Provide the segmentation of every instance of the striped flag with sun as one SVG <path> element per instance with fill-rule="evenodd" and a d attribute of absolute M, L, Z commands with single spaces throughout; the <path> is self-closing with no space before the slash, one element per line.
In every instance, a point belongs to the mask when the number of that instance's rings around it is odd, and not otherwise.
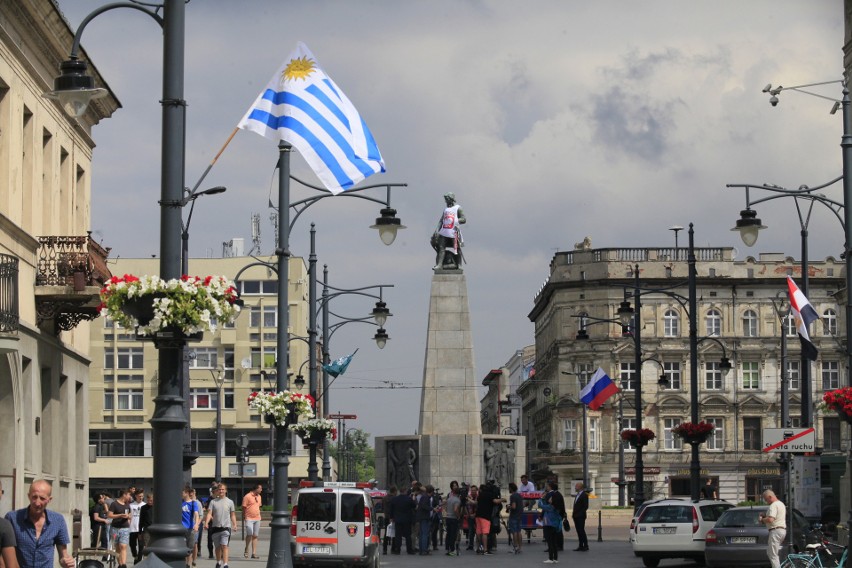
<path fill-rule="evenodd" d="M 315 57 L 302 42 L 298 42 L 296 48 L 276 73 L 240 122 L 238 128 L 251 131 L 272 140 L 289 142 L 299 151 L 326 188 L 335 194 L 348 190 L 370 175 L 385 171 L 384 162 L 372 134 L 358 112 L 343 92 L 320 68 Z"/>

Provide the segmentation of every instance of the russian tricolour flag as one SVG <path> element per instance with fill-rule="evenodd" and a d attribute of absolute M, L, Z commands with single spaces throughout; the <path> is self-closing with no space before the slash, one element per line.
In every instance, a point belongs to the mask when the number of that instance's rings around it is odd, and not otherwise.
<path fill-rule="evenodd" d="M 802 352 L 809 360 L 816 360 L 818 355 L 818 350 L 809 338 L 808 326 L 814 321 L 818 319 L 818 315 L 811 304 L 792 279 L 793 278 L 787 276 L 788 283 L 789 299 L 801 344 Z"/>
<path fill-rule="evenodd" d="M 239 128 L 252 131 L 269 139 L 289 142 L 298 150 L 327 189 L 334 194 L 351 189 L 354 185 L 373 174 L 386 171 L 384 162 L 372 134 L 351 101 L 319 66 L 317 60 L 303 43 L 299 42 L 291 55 L 278 70 L 239 124 Z"/>
<path fill-rule="evenodd" d="M 602 368 L 598 368 L 591 378 L 588 384 L 580 391 L 580 400 L 592 410 L 596 410 L 602 406 L 604 402 L 619 391 L 619 389 L 609 376 L 604 372 Z"/>

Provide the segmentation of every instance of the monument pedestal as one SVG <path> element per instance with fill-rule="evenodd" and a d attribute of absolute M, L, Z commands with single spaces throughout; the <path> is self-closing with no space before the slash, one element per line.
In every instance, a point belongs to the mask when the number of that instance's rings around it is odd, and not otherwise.
<path fill-rule="evenodd" d="M 481 484 L 490 476 L 505 489 L 509 481 L 517 481 L 525 469 L 525 438 L 517 436 L 482 436 L 478 394 L 479 385 L 475 372 L 469 308 L 466 280 L 462 270 L 435 270 L 432 279 L 418 435 L 376 438 L 376 471 L 379 482 L 387 486 L 394 484 L 402 491 L 415 479 L 424 484 L 430 484 L 446 493 L 452 480 Z"/>

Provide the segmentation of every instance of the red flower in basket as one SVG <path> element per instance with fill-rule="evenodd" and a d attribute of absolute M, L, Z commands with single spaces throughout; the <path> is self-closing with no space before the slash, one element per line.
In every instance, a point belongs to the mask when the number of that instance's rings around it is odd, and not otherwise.
<path fill-rule="evenodd" d="M 687 422 L 680 423 L 677 427 L 672 428 L 672 432 L 687 441 L 697 441 L 701 442 L 706 441 L 707 437 L 714 431 L 715 425 L 702 421 L 697 423 Z"/>
<path fill-rule="evenodd" d="M 621 438 L 634 446 L 644 446 L 657 437 L 652 430 L 645 428 L 640 429 L 626 429 L 621 432 Z"/>

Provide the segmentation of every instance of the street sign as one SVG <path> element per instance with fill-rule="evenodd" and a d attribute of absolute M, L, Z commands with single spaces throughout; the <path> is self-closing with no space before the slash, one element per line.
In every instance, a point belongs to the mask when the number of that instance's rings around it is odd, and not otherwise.
<path fill-rule="evenodd" d="M 243 466 L 243 477 L 257 477 L 257 463 L 244 463 Z M 240 463 L 229 463 L 229 477 L 240 477 Z"/>
<path fill-rule="evenodd" d="M 763 430 L 763 452 L 768 453 L 780 453 L 784 452 L 795 453 L 811 453 L 815 451 L 815 432 L 814 428 L 767 428 Z"/>
<path fill-rule="evenodd" d="M 327 420 L 328 419 L 354 420 L 357 419 L 357 415 L 353 414 L 330 414 L 326 415 Z"/>

